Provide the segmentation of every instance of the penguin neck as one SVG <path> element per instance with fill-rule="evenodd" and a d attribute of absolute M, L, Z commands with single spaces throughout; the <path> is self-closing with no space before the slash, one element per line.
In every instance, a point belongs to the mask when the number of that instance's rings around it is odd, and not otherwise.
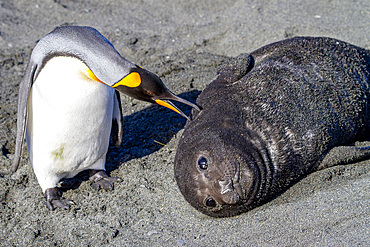
<path fill-rule="evenodd" d="M 83 99 L 87 97 L 92 97 L 101 92 L 108 92 L 113 95 L 114 89 L 102 83 L 95 80 L 89 74 L 89 69 L 84 62 L 77 58 L 68 56 L 57 56 L 51 58 L 47 61 L 38 75 L 32 87 L 32 90 L 39 94 L 45 101 L 58 102 L 58 99 L 65 104 L 75 104 Z M 89 101 L 83 100 L 84 103 Z"/>
<path fill-rule="evenodd" d="M 64 81 L 64 83 L 68 83 L 68 81 L 77 81 L 86 82 L 94 84 L 98 83 L 105 84 L 99 80 L 91 71 L 88 67 L 83 61 L 76 57 L 70 56 L 53 56 L 44 63 L 40 72 L 37 76 L 36 80 L 37 82 L 40 76 L 42 79 L 47 78 L 54 81 Z"/>

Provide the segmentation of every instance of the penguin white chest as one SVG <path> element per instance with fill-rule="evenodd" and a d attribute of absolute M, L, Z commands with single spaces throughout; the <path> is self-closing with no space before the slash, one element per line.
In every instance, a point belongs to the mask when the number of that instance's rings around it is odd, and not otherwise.
<path fill-rule="evenodd" d="M 26 134 L 26 139 L 31 160 L 37 178 L 43 190 L 54 187 L 61 178 L 74 176 L 81 171 L 87 169 L 99 169 L 104 170 L 106 153 L 108 149 L 114 105 L 114 89 L 97 81 L 90 77 L 88 67 L 80 60 L 75 57 L 53 57 L 45 64 L 31 88 L 28 103 L 28 110 Z"/>

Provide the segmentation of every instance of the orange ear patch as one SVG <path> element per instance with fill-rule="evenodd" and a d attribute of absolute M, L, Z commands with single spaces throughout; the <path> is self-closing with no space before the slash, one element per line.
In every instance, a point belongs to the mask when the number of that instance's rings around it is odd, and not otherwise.
<path fill-rule="evenodd" d="M 88 76 L 92 79 L 99 82 L 104 84 L 102 81 L 97 78 L 93 72 L 89 69 L 88 70 Z"/>
<path fill-rule="evenodd" d="M 141 83 L 141 78 L 138 72 L 133 72 L 129 74 L 120 81 L 113 85 L 114 88 L 120 86 L 134 87 L 138 87 Z"/>

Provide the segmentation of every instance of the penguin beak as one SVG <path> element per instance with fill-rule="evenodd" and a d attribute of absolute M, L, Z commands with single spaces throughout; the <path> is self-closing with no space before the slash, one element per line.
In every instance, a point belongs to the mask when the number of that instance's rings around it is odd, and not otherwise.
<path fill-rule="evenodd" d="M 200 108 L 196 105 L 190 102 L 175 95 L 168 91 L 168 94 L 164 97 L 161 99 L 153 99 L 156 103 L 167 108 L 172 110 L 184 117 L 188 120 L 191 121 L 191 119 L 184 113 L 179 109 L 171 102 L 168 100 L 174 100 L 183 103 L 192 107 L 199 111 L 200 111 Z"/>
<path fill-rule="evenodd" d="M 187 119 L 188 120 L 190 121 L 190 118 L 184 113 L 175 106 L 172 102 L 158 99 L 156 99 L 155 102 L 160 105 L 172 110 L 176 112 Z"/>

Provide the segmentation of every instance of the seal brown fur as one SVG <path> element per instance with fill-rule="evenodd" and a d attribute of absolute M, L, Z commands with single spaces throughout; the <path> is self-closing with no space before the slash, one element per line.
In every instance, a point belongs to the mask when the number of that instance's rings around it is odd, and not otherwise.
<path fill-rule="evenodd" d="M 187 123 L 179 144 L 175 160 L 175 177 L 181 192 L 190 204 L 205 214 L 216 217 L 232 216 L 245 212 L 282 192 L 289 186 L 311 172 L 331 166 L 366 159 L 370 156 L 370 146 L 355 146 L 355 141 L 370 141 L 369 114 L 369 105 L 370 51 L 332 38 L 297 37 L 268 45 L 248 54 L 244 54 L 232 59 L 220 67 L 218 76 L 200 95 L 197 101 L 202 110 L 193 112 L 192 121 Z"/>

